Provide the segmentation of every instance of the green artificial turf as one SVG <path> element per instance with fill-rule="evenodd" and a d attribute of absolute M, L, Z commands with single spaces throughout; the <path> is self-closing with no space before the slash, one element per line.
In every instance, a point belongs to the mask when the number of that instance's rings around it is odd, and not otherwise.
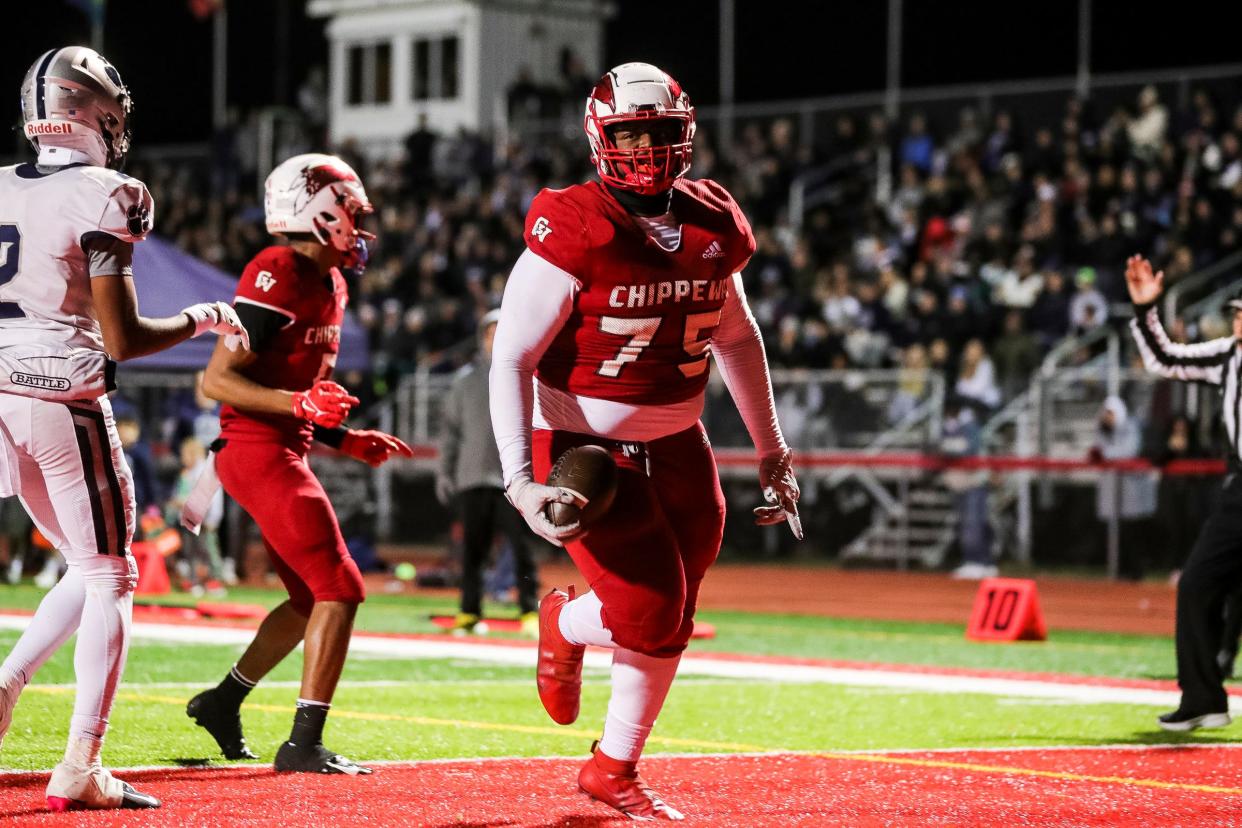
<path fill-rule="evenodd" d="M 986 669 L 999 669 L 1132 678 L 1173 678 L 1175 669 L 1172 641 L 1167 637 L 1052 630 L 1047 642 L 984 643 L 965 640 L 964 625 L 828 618 L 809 616 L 703 610 L 697 617 L 716 626 L 716 638 L 694 640 L 692 650 Z M 434 633 L 443 632 L 428 620 L 431 614 L 451 615 L 457 611 L 452 598 L 377 593 L 369 596 L 359 611 L 356 628 L 367 632 Z M 33 610 L 44 592 L 30 585 L 0 587 L 0 609 Z M 271 607 L 285 599 L 281 591 L 238 588 L 225 600 Z M 516 608 L 500 606 L 487 609 L 499 616 L 516 617 Z M 195 599 L 174 595 L 159 602 L 192 605 Z"/>
<path fill-rule="evenodd" d="M 1078 704 L 963 693 L 940 693 L 683 676 L 675 685 L 649 748 L 661 752 L 886 749 L 1168 742 L 1175 739 L 1153 728 L 1158 709 L 1114 704 Z M 602 722 L 608 691 L 606 673 L 587 670 L 580 723 L 567 729 L 555 726 L 539 707 L 530 670 L 461 660 L 409 660 L 357 654 L 348 661 L 325 740 L 333 748 L 360 760 L 584 755 Z M 692 642 L 694 650 L 1124 677 L 1168 677 L 1173 669 L 1172 641 L 1161 637 L 1055 632 L 1047 643 L 1005 644 L 968 643 L 957 625 L 848 620 L 742 612 L 702 612 L 701 618 L 717 626 L 717 638 Z M 184 701 L 221 678 L 241 652 L 242 646 L 174 644 L 138 639 L 133 644 L 105 755 L 113 766 L 160 765 L 218 758 L 211 740 L 184 716 Z M 24 694 L 0 757 L 0 768 L 47 769 L 60 757 L 72 706 L 72 639 L 40 672 Z M 287 734 L 302 663 L 297 651 L 250 695 L 243 715 L 249 740 L 266 760 Z M 428 615 L 454 612 L 451 599 L 377 593 L 360 610 L 357 628 L 376 632 L 434 632 Z M 34 609 L 42 593 L 31 586 L 0 587 L 0 608 Z M 284 597 L 276 591 L 238 589 L 228 600 L 273 606 Z M 0 653 L 9 650 L 18 633 L 0 630 Z M 1198 741 L 1229 740 L 1232 730 L 1210 732 Z"/>
<path fill-rule="evenodd" d="M 717 680 L 687 676 L 675 684 L 649 748 L 659 752 L 717 752 L 771 750 L 835 751 L 840 750 L 1146 743 L 1172 740 L 1152 726 L 1159 709 L 1111 704 L 1072 704 L 974 694 L 940 694 L 818 684 L 785 684 L 754 680 Z M 569 728 L 556 727 L 545 715 L 536 698 L 529 670 L 446 660 L 353 659 L 336 697 L 325 740 L 333 748 L 357 759 L 392 760 L 500 756 L 584 756 L 602 721 L 609 693 L 605 675 L 588 670 L 580 722 Z M 218 679 L 238 648 L 213 646 L 159 646 L 144 642 L 132 651 L 130 668 L 113 714 L 106 759 L 115 766 L 177 764 L 219 758 L 210 739 L 184 716 L 184 704 L 194 693 Z M 22 698 L 0 757 L 0 767 L 23 769 L 49 768 L 60 758 L 72 704 L 72 688 L 55 684 L 70 679 L 70 652 L 64 651 L 51 661 Z M 288 733 L 297 686 L 259 686 L 249 697 L 242 713 L 249 742 L 267 759 Z M 271 682 L 295 679 L 298 665 L 296 656 L 271 675 Z M 1209 733 L 1207 741 L 1229 738 L 1228 730 Z M 359 686 L 380 676 L 383 686 Z"/>

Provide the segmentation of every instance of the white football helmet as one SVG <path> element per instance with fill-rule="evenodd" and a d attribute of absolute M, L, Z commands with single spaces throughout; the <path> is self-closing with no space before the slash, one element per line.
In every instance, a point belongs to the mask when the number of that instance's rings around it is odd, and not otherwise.
<path fill-rule="evenodd" d="M 122 167 L 130 145 L 129 117 L 132 110 L 132 99 L 117 70 L 101 55 L 88 47 L 71 46 L 50 50 L 39 57 L 27 72 L 21 88 L 21 104 L 24 132 L 37 151 L 44 145 L 61 146 L 85 152 L 97 165 L 118 169 Z"/>
<path fill-rule="evenodd" d="M 690 168 L 695 124 L 694 110 L 687 95 L 676 80 L 657 67 L 646 63 L 633 62 L 616 66 L 603 76 L 587 98 L 584 126 L 591 149 L 591 157 L 602 180 L 610 185 L 644 195 L 651 195 L 667 191 L 677 178 L 684 176 Z M 679 139 L 666 145 L 635 149 L 618 149 L 612 137 L 611 129 L 622 123 L 649 119 L 674 121 L 679 127 Z"/>
<path fill-rule="evenodd" d="M 308 233 L 321 243 L 347 254 L 356 253 L 360 242 L 375 237 L 358 227 L 358 216 L 372 212 L 373 208 L 357 173 L 340 158 L 325 154 L 311 153 L 292 157 L 279 165 L 270 173 L 265 182 L 265 210 L 267 231 L 281 234 Z"/>

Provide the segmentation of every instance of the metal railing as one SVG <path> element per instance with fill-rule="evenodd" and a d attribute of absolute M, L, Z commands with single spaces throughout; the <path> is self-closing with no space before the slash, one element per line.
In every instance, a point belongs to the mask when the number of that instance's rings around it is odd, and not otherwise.
<path fill-rule="evenodd" d="M 937 435 L 945 391 L 943 376 L 929 370 L 921 377 L 901 369 L 853 370 L 778 370 L 771 371 L 774 393 L 787 441 L 796 449 L 833 449 L 876 452 L 893 447 L 922 448 Z M 453 378 L 452 374 L 434 374 L 421 370 L 402 379 L 388 401 L 394 433 L 411 444 L 430 445 L 440 440 L 440 410 Z M 750 448 L 749 438 L 723 383 L 716 373 L 707 390 L 703 418 L 717 447 L 729 449 Z"/>
<path fill-rule="evenodd" d="M 1195 323 L 1205 316 L 1214 315 L 1221 317 L 1223 322 L 1228 323 L 1223 318 L 1221 311 L 1226 301 L 1236 295 L 1242 288 L 1242 278 L 1236 278 L 1227 282 L 1212 292 L 1182 309 L 1179 315 L 1188 324 Z M 1242 262 L 1237 270 L 1242 274 Z"/>
<path fill-rule="evenodd" d="M 1077 93 L 1078 82 L 1076 75 L 1015 80 L 907 88 L 901 89 L 901 107 L 941 102 L 975 101 L 986 114 L 996 99 L 1053 93 Z M 884 89 L 850 94 L 800 99 L 731 104 L 729 108 L 707 106 L 696 108 L 696 118 L 705 121 L 718 120 L 728 115 L 738 120 L 795 115 L 803 123 L 821 113 L 863 109 L 878 110 L 885 106 L 887 93 Z M 1242 76 L 1242 62 L 1126 72 L 1091 74 L 1088 90 L 1097 91 L 1148 85 L 1171 84 L 1180 87 L 1193 82 L 1226 79 Z"/>
<path fill-rule="evenodd" d="M 1209 287 L 1218 280 L 1231 280 L 1231 276 L 1242 271 L 1242 250 L 1231 254 L 1207 267 L 1193 273 L 1180 280 L 1165 291 L 1161 304 L 1165 325 L 1171 325 L 1178 316 L 1188 316 L 1187 311 L 1205 301 L 1202 297 L 1192 305 L 1182 308 L 1186 294 Z"/>

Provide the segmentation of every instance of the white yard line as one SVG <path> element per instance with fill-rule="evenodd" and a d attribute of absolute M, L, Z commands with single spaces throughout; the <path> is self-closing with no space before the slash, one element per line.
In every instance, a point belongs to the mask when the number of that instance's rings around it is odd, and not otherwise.
<path fill-rule="evenodd" d="M 844 686 L 893 688 L 905 691 L 953 694 L 970 693 L 1006 697 L 1054 699 L 1083 704 L 1119 704 L 1161 707 L 1177 707 L 1179 692 L 1119 686 L 1063 683 L 1053 681 L 846 668 L 826 666 L 786 664 L 698 657 L 690 652 L 682 658 L 678 673 L 727 679 L 758 680 L 787 683 L 821 683 Z M 454 659 L 533 668 L 536 656 L 535 648 L 461 642 L 447 637 L 443 640 L 396 638 L 355 634 L 350 644 L 350 652 L 392 658 L 425 659 Z M 188 644 L 242 645 L 250 642 L 255 632 L 249 629 L 136 622 L 133 626 L 134 638 Z M 588 667 L 607 668 L 612 660 L 606 651 L 588 649 L 585 662 Z M 0 629 L 22 630 L 29 622 L 30 616 L 0 615 Z M 1232 697 L 1230 701 L 1232 711 L 1242 711 L 1242 698 Z"/>

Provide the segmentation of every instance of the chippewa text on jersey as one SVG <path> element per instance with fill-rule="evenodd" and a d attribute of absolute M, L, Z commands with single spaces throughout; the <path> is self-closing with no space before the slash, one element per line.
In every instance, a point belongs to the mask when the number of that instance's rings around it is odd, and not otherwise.
<path fill-rule="evenodd" d="M 615 286 L 610 293 L 609 305 L 614 308 L 650 307 L 670 302 L 689 301 L 693 302 L 712 301 L 722 301 L 727 298 L 729 282 L 716 280 L 675 280 L 644 284 Z"/>

